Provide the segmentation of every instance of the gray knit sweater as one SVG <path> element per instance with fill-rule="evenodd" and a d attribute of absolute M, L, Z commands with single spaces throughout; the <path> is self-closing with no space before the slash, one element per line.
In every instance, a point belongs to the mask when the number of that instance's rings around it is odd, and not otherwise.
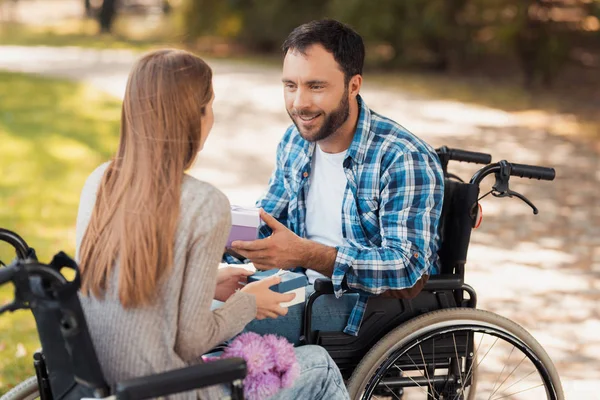
<path fill-rule="evenodd" d="M 107 382 L 112 385 L 118 381 L 179 368 L 198 362 L 202 354 L 240 332 L 256 315 L 255 297 L 238 291 L 219 309 L 211 311 L 211 304 L 215 291 L 217 270 L 230 228 L 230 209 L 227 197 L 212 186 L 186 175 L 183 181 L 181 200 L 181 213 L 175 239 L 174 258 L 170 274 L 161 284 L 157 291 L 154 303 L 148 307 L 124 310 L 118 299 L 117 286 L 118 265 L 110 281 L 106 296 L 103 300 L 81 296 L 81 301 L 97 354 Z M 81 194 L 76 233 L 76 258 L 93 209 L 99 184 L 108 164 L 103 164 L 92 173 L 86 182 Z M 213 398 L 219 393 L 212 388 L 195 393 L 189 393 L 171 398 Z"/>

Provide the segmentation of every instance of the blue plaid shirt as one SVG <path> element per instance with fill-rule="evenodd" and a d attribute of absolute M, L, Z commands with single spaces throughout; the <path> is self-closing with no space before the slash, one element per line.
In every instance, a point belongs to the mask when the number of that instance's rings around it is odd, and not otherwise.
<path fill-rule="evenodd" d="M 348 287 L 359 296 L 344 332 L 357 336 L 368 298 L 391 289 L 396 290 L 413 286 L 424 273 L 434 274 L 439 272 L 437 251 L 439 243 L 438 224 L 442 209 L 443 191 L 443 174 L 438 157 L 431 147 L 398 124 L 370 110 L 359 96 L 359 117 L 356 131 L 343 164 L 347 180 L 342 209 L 342 232 L 346 244 L 338 246 L 332 279 L 336 297 L 343 295 L 342 281 L 346 281 Z M 293 124 L 286 132 L 277 149 L 277 164 L 269 183 L 268 192 L 256 203 L 300 237 L 306 237 L 306 200 L 310 184 L 311 160 L 316 145 L 301 138 Z M 271 235 L 271 229 L 263 224 L 260 230 L 260 238 Z"/>

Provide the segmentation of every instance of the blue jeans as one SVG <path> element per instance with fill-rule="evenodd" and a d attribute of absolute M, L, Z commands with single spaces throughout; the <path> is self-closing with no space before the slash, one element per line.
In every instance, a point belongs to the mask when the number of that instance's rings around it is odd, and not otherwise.
<path fill-rule="evenodd" d="M 300 366 L 300 375 L 297 379 L 292 387 L 281 391 L 270 398 L 273 400 L 322 399 L 330 400 L 345 399 L 349 399 L 349 395 L 346 388 L 341 374 L 337 366 L 326 351 L 322 348 L 318 346 L 309 345 L 300 347 L 295 349 L 297 359 Z"/>
<path fill-rule="evenodd" d="M 356 303 L 358 296 L 357 294 L 344 294 L 341 298 L 337 298 L 333 295 L 322 295 L 313 303 L 312 312 L 312 330 L 331 331 L 343 331 L 347 323 L 352 310 Z M 288 308 L 288 312 L 285 316 L 274 319 L 255 320 L 246 325 L 245 331 L 250 331 L 258 333 L 262 335 L 272 333 L 282 336 L 292 343 L 297 346 L 302 332 L 304 312 L 304 304 L 298 304 Z M 313 285 L 309 285 L 305 287 L 307 300 L 314 291 Z"/>

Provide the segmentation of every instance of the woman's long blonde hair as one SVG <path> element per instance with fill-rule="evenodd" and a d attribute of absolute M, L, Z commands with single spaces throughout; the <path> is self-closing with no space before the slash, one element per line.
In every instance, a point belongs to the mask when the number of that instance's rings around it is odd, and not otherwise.
<path fill-rule="evenodd" d="M 129 76 L 122 108 L 120 146 L 102 179 L 91 218 L 80 247 L 80 260 L 82 275 L 82 291 L 85 296 L 91 293 L 100 299 L 104 296 L 108 281 L 117 262 L 119 266 L 118 293 L 121 304 L 126 308 L 142 306 L 150 303 L 160 281 L 172 264 L 175 233 L 179 216 L 181 187 L 185 171 L 191 166 L 201 146 L 201 120 L 212 97 L 212 70 L 203 60 L 187 52 L 179 50 L 159 50 L 146 55 L 137 62 Z"/>

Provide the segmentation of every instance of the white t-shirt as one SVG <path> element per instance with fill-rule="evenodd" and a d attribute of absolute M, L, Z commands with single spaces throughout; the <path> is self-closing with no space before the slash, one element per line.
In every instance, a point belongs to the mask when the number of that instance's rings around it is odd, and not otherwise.
<path fill-rule="evenodd" d="M 342 233 L 342 204 L 347 181 L 343 166 L 343 162 L 346 156 L 346 152 L 331 154 L 323 152 L 317 144 L 312 161 L 312 174 L 306 204 L 306 234 L 308 239 L 332 247 L 341 245 L 345 242 Z M 317 279 L 325 276 L 313 270 L 307 270 L 306 274 L 311 284 Z"/>

